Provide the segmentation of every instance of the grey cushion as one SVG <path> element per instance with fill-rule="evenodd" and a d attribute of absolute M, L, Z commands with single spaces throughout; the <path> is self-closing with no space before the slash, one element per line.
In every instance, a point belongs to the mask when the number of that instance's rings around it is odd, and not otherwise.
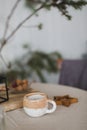
<path fill-rule="evenodd" d="M 64 60 L 62 64 L 62 66 L 60 74 L 59 84 L 61 84 L 75 87 L 80 88 L 86 90 L 87 90 L 87 60 Z"/>

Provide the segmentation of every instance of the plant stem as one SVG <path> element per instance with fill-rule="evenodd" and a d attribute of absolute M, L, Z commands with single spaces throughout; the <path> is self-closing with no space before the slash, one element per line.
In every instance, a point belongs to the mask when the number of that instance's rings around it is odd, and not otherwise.
<path fill-rule="evenodd" d="M 10 12 L 10 14 L 8 15 L 5 27 L 5 30 L 3 36 L 3 38 L 4 40 L 7 33 L 9 26 L 9 22 L 14 12 L 18 5 L 18 3 L 22 0 L 17 0 Z"/>
<path fill-rule="evenodd" d="M 25 18 L 13 31 L 7 38 L 6 41 L 8 41 L 20 28 L 24 23 L 28 20 L 36 13 L 44 7 L 44 5 L 41 5 L 40 7 L 36 9 L 33 13 Z"/>
<path fill-rule="evenodd" d="M 30 15 L 28 16 L 20 23 L 19 24 L 12 32 L 5 40 L 5 36 L 6 36 L 9 25 L 9 21 L 13 14 L 17 6 L 20 1 L 21 0 L 17 0 L 17 1 L 12 9 L 11 13 L 10 14 L 7 19 L 5 30 L 3 37 L 3 40 L 1 44 L 0 51 L 0 56 L 7 68 L 8 68 L 8 66 L 3 57 L 1 54 L 1 52 L 3 48 L 7 43 L 10 38 L 17 32 L 24 23 L 28 20 L 36 13 L 44 7 L 44 4 L 42 5 L 38 8 Z"/>
<path fill-rule="evenodd" d="M 0 52 L 0 56 L 3 62 L 8 69 L 8 65 L 4 59 L 4 58 Z"/>

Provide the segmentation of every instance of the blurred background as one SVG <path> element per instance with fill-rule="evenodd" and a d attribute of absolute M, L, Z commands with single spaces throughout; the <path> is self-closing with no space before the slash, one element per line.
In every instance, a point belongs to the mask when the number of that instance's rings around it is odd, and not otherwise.
<path fill-rule="evenodd" d="M 86 58 L 87 50 L 87 6 L 86 6 L 81 10 L 75 10 L 72 8 L 68 9 L 72 18 L 71 20 L 67 20 L 66 16 L 62 16 L 60 12 L 55 8 L 53 8 L 49 11 L 45 9 L 40 10 L 38 13 L 25 23 L 22 26 L 8 42 L 4 47 L 2 51 L 1 52 L 6 63 L 7 64 L 11 63 L 11 69 L 7 68 L 2 59 L 1 57 L 0 60 L 0 72 L 1 74 L 6 73 L 10 79 L 8 80 L 13 80 L 16 78 L 29 78 L 30 80 L 34 80 L 42 82 L 57 83 L 58 83 L 59 76 L 60 74 L 58 68 L 58 59 L 84 59 L 85 56 Z M 12 32 L 17 25 L 32 12 L 32 8 L 31 10 L 28 5 L 27 0 L 21 0 L 21 1 L 18 5 L 18 6 L 13 15 L 9 24 L 9 28 L 8 35 Z M 2 39 L 3 33 L 4 28 L 5 30 L 5 25 L 7 17 L 9 14 L 15 2 L 15 0 L 0 0 L 0 39 Z"/>

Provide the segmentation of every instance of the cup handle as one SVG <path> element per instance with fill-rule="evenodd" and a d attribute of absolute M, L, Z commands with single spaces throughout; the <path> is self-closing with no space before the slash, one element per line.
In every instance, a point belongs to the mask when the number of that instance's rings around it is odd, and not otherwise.
<path fill-rule="evenodd" d="M 47 109 L 46 113 L 51 113 L 55 111 L 57 106 L 56 107 L 56 103 L 52 100 L 51 101 L 50 99 L 46 101 L 54 106 L 50 109 Z"/>

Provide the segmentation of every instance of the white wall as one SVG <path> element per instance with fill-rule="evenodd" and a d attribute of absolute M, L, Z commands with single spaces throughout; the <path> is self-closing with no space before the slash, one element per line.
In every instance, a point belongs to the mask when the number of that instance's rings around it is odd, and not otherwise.
<path fill-rule="evenodd" d="M 42 10 L 39 14 L 39 17 L 32 17 L 29 21 L 24 24 L 27 25 L 35 25 L 39 23 L 40 22 L 42 22 L 44 26 L 43 25 L 43 30 L 39 31 L 38 29 L 34 28 L 28 28 L 22 27 L 12 38 L 9 42 L 7 46 L 5 46 L 2 52 L 4 57 L 5 57 L 6 61 L 9 60 L 9 61 L 13 59 L 15 56 L 20 55 L 23 51 L 23 49 L 21 47 L 22 44 L 26 43 L 30 43 L 32 49 L 35 50 L 37 49 L 42 50 L 48 52 L 54 51 L 58 51 L 62 54 L 64 58 L 70 59 L 74 59 L 81 58 L 82 54 L 85 53 L 86 49 L 85 50 L 87 39 L 87 6 L 85 7 L 84 7 L 82 11 L 76 11 L 72 9 L 69 9 L 71 14 L 73 17 L 71 21 L 69 21 L 64 17 L 59 14 L 61 13 L 57 11 L 59 10 L 53 9 L 50 11 L 46 11 Z M 11 8 L 15 1 L 16 0 L 0 0 L 0 39 L 2 36 L 6 18 L 9 13 Z M 23 3 L 20 3 L 16 12 L 15 13 L 11 23 L 10 22 L 10 26 L 11 24 L 9 32 L 11 32 L 17 24 L 19 22 L 29 14 L 29 10 L 23 7 Z M 15 50 L 16 47 L 16 52 Z"/>

